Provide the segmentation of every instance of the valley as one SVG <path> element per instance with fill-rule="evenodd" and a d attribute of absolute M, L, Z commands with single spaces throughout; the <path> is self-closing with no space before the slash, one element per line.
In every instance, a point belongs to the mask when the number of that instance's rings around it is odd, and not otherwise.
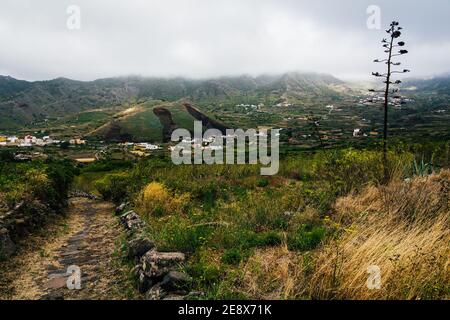
<path fill-rule="evenodd" d="M 91 82 L 81 82 L 64 79 L 30 83 L 4 77 L 0 79 L 0 134 L 32 134 L 49 135 L 58 140 L 64 140 L 74 137 L 85 138 L 89 141 L 166 143 L 174 128 L 185 128 L 191 131 L 194 119 L 203 121 L 205 128 L 253 128 L 264 127 L 284 129 L 282 142 L 295 148 L 306 148 L 354 143 L 359 144 L 369 144 L 379 139 L 382 126 L 381 103 L 360 86 L 343 82 L 329 75 L 289 73 L 280 76 L 234 77 L 203 80 L 142 78 L 136 77 L 104 79 Z M 424 81 L 411 80 L 405 83 L 402 95 L 405 102 L 392 102 L 390 116 L 390 134 L 395 138 L 411 141 L 422 138 L 430 139 L 450 137 L 450 91 L 445 91 L 447 78 Z M 354 130 L 359 128 L 360 136 L 353 139 Z"/>
<path fill-rule="evenodd" d="M 384 162 L 380 144 L 383 120 L 380 97 L 330 76 L 293 73 L 280 76 L 226 78 L 207 80 L 121 78 L 82 83 L 59 79 L 44 83 L 0 81 L 0 174 L 0 276 L 0 297 L 7 299 L 187 299 L 448 299 L 449 273 L 442 273 L 448 264 L 448 196 L 450 156 L 450 128 L 449 91 L 440 92 L 442 86 L 406 83 L 400 97 L 389 101 L 390 109 L 388 163 Z M 279 170 L 276 176 L 261 176 L 261 164 L 175 165 L 170 156 L 174 143 L 169 140 L 173 129 L 184 128 L 193 133 L 195 120 L 202 121 L 203 129 L 281 129 Z M 366 291 L 367 261 L 374 261 L 382 266 L 389 285 L 378 291 Z M 82 290 L 73 292 L 66 287 L 66 268 L 73 262 L 83 269 Z M 204 138 L 200 148 L 214 150 Z M 389 175 L 386 183 L 385 167 Z"/>

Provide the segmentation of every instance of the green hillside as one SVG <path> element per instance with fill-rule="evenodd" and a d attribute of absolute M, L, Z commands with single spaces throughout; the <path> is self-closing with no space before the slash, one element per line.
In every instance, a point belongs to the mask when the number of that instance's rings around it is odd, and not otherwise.
<path fill-rule="evenodd" d="M 321 97 L 335 99 L 346 95 L 338 86 L 342 86 L 343 82 L 329 75 L 313 74 L 290 73 L 285 75 L 252 77 L 248 76 L 230 77 L 223 77 L 214 79 L 198 80 L 179 78 L 168 79 L 156 78 L 127 77 L 103 79 L 87 82 L 77 81 L 61 78 L 48 81 L 42 81 L 30 82 L 17 80 L 9 77 L 0 77 L 0 130 L 11 129 L 31 128 L 39 127 L 43 122 L 60 120 L 70 115 L 101 108 L 111 108 L 143 100 L 159 100 L 173 102 L 182 99 L 187 99 L 200 106 L 216 103 L 240 103 L 245 100 L 276 102 L 281 98 L 309 101 Z"/>
<path fill-rule="evenodd" d="M 110 141 L 146 141 L 159 142 L 168 140 L 172 131 L 177 128 L 184 128 L 193 132 L 194 122 L 198 119 L 191 115 L 183 104 L 179 102 L 175 102 L 171 103 L 158 101 L 149 101 L 147 102 L 134 105 L 127 109 L 114 115 L 111 120 L 89 133 L 89 136 L 98 139 L 102 139 Z"/>

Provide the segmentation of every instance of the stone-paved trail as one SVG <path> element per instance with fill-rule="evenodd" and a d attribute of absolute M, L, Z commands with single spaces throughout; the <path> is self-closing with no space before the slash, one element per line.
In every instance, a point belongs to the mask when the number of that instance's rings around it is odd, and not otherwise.
<path fill-rule="evenodd" d="M 116 252 L 122 235 L 122 230 L 113 214 L 114 210 L 113 204 L 81 198 L 72 198 L 70 203 L 64 223 L 55 230 L 54 226 L 46 231 L 56 234 L 37 241 L 34 245 L 15 256 L 2 267 L 9 270 L 0 272 L 4 278 L 0 284 L 8 288 L 0 288 L 0 298 L 13 299 L 126 299 L 135 298 L 133 286 L 127 275 L 127 269 L 121 265 L 119 256 Z M 81 272 L 81 290 L 71 290 L 67 287 L 68 271 L 69 266 L 79 267 Z"/>

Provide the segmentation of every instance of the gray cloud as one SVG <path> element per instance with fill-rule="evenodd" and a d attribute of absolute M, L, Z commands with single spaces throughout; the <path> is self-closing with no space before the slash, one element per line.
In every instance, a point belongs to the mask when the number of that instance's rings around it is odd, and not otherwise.
<path fill-rule="evenodd" d="M 371 61 L 383 54 L 378 41 L 385 36 L 384 30 L 368 30 L 366 8 L 372 4 L 380 6 L 383 26 L 387 26 L 392 19 L 399 20 L 405 29 L 404 38 L 411 53 L 405 59 L 405 64 L 413 70 L 412 76 L 426 76 L 448 72 L 450 63 L 450 18 L 450 2 L 446 0 L 435 0 L 428 2 L 420 0 L 339 0 L 317 0 L 313 1 L 295 0 L 229 0 L 223 1 L 199 0 L 138 0 L 118 1 L 94 0 L 39 0 L 2 0 L 0 7 L 0 73 L 31 80 L 55 78 L 61 76 L 83 80 L 122 75 L 209 77 L 221 75 L 275 73 L 287 71 L 312 71 L 330 73 L 343 78 L 371 79 L 368 75 L 374 67 Z M 73 3 L 81 8 L 81 30 L 71 31 L 66 28 L 66 8 Z"/>

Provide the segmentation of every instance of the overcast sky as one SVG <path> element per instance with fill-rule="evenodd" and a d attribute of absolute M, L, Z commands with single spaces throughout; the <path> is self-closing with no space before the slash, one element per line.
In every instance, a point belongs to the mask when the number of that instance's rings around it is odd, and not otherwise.
<path fill-rule="evenodd" d="M 450 0 L 316 0 L 312 1 L 290 0 L 78 0 L 0 0 L 0 74 L 28 80 L 38 80 L 62 77 L 85 80 L 121 75 L 207 77 L 226 75 L 276 73 L 295 71 L 330 73 L 340 78 L 370 80 L 369 72 L 374 71 L 373 59 L 381 57 L 383 52 L 379 42 L 386 34 L 384 30 L 393 19 L 398 19 L 405 30 L 403 37 L 410 54 L 405 57 L 405 67 L 412 69 L 411 76 L 429 76 L 450 71 Z M 369 16 L 366 12 L 369 5 L 378 5 L 381 9 L 382 30 L 369 30 L 366 23 Z M 68 5 L 78 5 L 81 11 L 81 30 L 71 30 L 67 27 Z"/>

